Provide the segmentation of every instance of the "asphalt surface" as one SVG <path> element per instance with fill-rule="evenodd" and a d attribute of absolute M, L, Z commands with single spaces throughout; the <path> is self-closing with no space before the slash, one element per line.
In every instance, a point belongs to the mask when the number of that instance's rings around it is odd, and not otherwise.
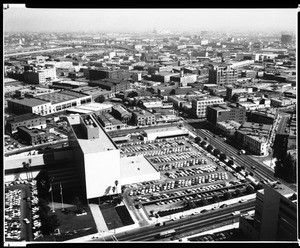
<path fill-rule="evenodd" d="M 206 137 L 210 140 L 206 141 L 211 144 L 214 147 L 218 148 L 221 152 L 225 152 L 229 158 L 231 156 L 235 157 L 235 163 L 240 166 L 245 166 L 246 170 L 253 173 L 255 177 L 259 179 L 259 180 L 263 180 L 278 181 L 294 190 L 295 192 L 296 188 L 295 185 L 289 184 L 282 180 L 274 176 L 274 172 L 267 166 L 256 161 L 248 155 L 238 155 L 239 150 L 231 146 L 222 140 L 223 139 L 217 136 L 213 138 L 214 134 L 207 130 L 201 129 L 196 129 L 193 132 L 202 138 Z M 190 129 L 191 132 L 194 128 L 187 124 L 186 127 Z M 251 169 L 254 165 L 256 169 Z"/>
<path fill-rule="evenodd" d="M 188 235 L 192 232 L 201 231 L 209 226 L 213 226 L 230 220 L 234 221 L 237 217 L 230 214 L 234 211 L 246 212 L 254 210 L 254 200 L 249 200 L 249 201 L 230 206 L 226 208 L 209 211 L 205 213 L 192 216 L 187 216 L 186 218 L 173 221 L 169 221 L 163 226 L 149 226 L 141 228 L 136 230 L 128 231 L 124 233 L 114 234 L 118 241 L 153 241 L 158 240 L 154 237 L 161 232 L 166 231 L 171 229 L 175 229 L 178 234 L 184 235 L 184 234 Z M 105 241 L 115 241 L 114 237 L 105 237 Z M 97 239 L 93 239 L 92 241 L 103 241 L 102 237 Z"/>

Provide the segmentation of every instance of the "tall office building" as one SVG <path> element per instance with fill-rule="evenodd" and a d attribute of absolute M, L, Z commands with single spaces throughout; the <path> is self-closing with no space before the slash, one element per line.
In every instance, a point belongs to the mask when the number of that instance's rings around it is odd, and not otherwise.
<path fill-rule="evenodd" d="M 272 186 L 264 185 L 264 190 L 259 191 L 256 196 L 255 211 L 254 215 L 250 216 L 244 216 L 240 218 L 240 230 L 247 236 L 248 240 L 263 241 L 297 241 L 297 197 L 293 191 L 285 185 L 279 184 L 275 184 Z"/>
<path fill-rule="evenodd" d="M 209 66 L 209 83 L 214 84 L 216 84 L 220 86 L 236 83 L 238 78 L 238 72 L 236 69 L 232 69 L 231 67 L 226 64 L 222 63 L 218 64 Z"/>

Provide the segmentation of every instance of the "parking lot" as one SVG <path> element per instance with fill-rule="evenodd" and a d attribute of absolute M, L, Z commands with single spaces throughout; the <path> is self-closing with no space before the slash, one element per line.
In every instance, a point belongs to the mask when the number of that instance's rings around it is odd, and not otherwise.
<path fill-rule="evenodd" d="M 166 210 L 175 210 L 183 207 L 187 201 L 197 202 L 204 199 L 212 199 L 215 194 L 223 198 L 225 191 L 234 194 L 236 189 L 245 190 L 245 178 L 239 173 L 235 172 L 234 166 L 229 166 L 204 149 L 187 138 L 181 137 L 177 138 L 164 140 L 158 140 L 154 142 L 134 142 L 120 145 L 121 153 L 124 156 L 133 156 L 143 154 L 156 169 L 161 172 L 161 177 L 159 181 L 150 181 L 126 186 L 131 189 L 128 194 L 137 207 L 143 206 L 148 213 Z"/>

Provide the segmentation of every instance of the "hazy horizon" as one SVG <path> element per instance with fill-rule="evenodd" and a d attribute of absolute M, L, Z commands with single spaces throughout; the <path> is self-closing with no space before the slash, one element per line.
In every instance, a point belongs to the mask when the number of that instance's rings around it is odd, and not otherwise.
<path fill-rule="evenodd" d="M 251 32 L 255 31 L 260 32 L 296 32 L 297 9 L 30 9 L 12 4 L 9 9 L 3 11 L 4 28 L 4 32 L 104 32 L 144 32 L 161 29 L 173 32 L 196 32 L 201 30 L 230 32 L 235 31 Z"/>

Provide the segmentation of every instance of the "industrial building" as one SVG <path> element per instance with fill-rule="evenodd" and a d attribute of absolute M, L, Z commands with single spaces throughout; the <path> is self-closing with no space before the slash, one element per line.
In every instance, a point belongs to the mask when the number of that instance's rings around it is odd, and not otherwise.
<path fill-rule="evenodd" d="M 93 80 L 110 79 L 115 79 L 126 80 L 130 78 L 131 75 L 132 74 L 123 70 L 111 70 L 103 68 L 99 68 L 97 69 L 88 69 L 89 80 Z"/>
<path fill-rule="evenodd" d="M 33 113 L 38 114 L 43 116 L 51 114 L 58 112 L 63 111 L 71 107 L 78 106 L 87 103 L 91 102 L 91 96 L 81 93 L 68 90 L 57 92 L 35 96 L 34 98 L 28 98 L 12 99 L 8 100 L 8 109 L 13 113 L 19 114 L 22 113 Z"/>
<path fill-rule="evenodd" d="M 87 84 L 94 87 L 96 86 L 112 92 L 114 93 L 123 92 L 130 89 L 131 88 L 130 81 L 117 79 L 102 79 L 104 80 L 99 80 L 91 81 Z"/>
<path fill-rule="evenodd" d="M 10 117 L 7 121 L 7 130 L 12 134 L 16 132 L 17 132 L 17 128 L 23 126 L 23 127 L 27 127 L 28 129 L 35 128 L 41 129 L 46 128 L 46 118 L 36 114 L 28 113 L 26 114 L 20 115 L 12 117 Z"/>

